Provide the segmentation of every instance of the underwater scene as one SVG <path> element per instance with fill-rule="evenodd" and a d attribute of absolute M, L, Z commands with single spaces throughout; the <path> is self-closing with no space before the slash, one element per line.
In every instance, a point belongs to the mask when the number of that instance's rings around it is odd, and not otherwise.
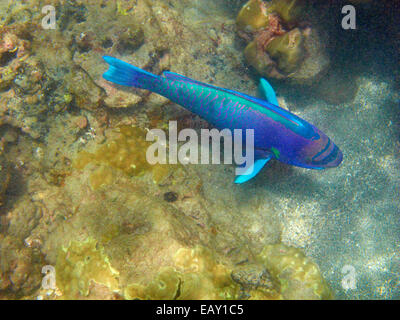
<path fill-rule="evenodd" d="M 331 299 L 344 300 L 400 300 L 400 4 L 397 0 L 244 0 L 0 0 L 0 300 L 48 300 L 91 299 L 124 300 L 310 300 Z"/>

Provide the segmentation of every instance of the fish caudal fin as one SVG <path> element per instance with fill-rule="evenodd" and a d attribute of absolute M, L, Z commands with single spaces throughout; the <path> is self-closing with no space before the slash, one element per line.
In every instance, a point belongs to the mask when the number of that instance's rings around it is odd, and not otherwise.
<path fill-rule="evenodd" d="M 151 89 L 153 81 L 160 77 L 148 72 L 128 63 L 113 57 L 107 56 L 102 57 L 109 65 L 109 69 L 103 74 L 103 78 L 109 81 L 120 85 L 131 86 L 143 89 Z"/>

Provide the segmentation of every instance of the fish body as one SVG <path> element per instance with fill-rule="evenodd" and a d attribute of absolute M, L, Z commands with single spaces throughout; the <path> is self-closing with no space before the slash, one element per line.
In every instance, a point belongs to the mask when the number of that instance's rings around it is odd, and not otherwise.
<path fill-rule="evenodd" d="M 342 160 L 342 153 L 332 140 L 316 127 L 288 111 L 279 107 L 273 89 L 265 79 L 261 79 L 260 90 L 267 100 L 254 97 L 235 91 L 214 86 L 197 81 L 172 72 L 164 72 L 162 76 L 155 75 L 115 58 L 104 56 L 105 61 L 111 66 L 103 76 L 106 80 L 119 84 L 150 90 L 161 95 L 182 106 L 206 120 L 219 129 L 254 129 L 255 171 L 251 169 L 252 174 L 239 176 L 235 180 L 236 184 L 244 182 L 254 177 L 270 159 L 274 158 L 284 163 L 301 167 L 313 169 L 324 169 L 338 166 Z"/>

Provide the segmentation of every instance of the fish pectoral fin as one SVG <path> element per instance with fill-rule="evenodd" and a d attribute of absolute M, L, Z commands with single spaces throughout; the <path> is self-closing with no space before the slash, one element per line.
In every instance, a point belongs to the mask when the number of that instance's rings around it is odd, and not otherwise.
<path fill-rule="evenodd" d="M 265 165 L 272 157 L 272 153 L 266 157 L 260 158 L 256 158 L 253 164 L 254 165 L 249 166 L 245 172 L 245 173 L 241 175 L 237 175 L 234 182 L 237 184 L 240 184 L 245 182 L 256 176 Z"/>
<path fill-rule="evenodd" d="M 262 98 L 274 105 L 279 106 L 277 99 L 276 94 L 274 90 L 267 80 L 263 78 L 260 79 L 259 88 L 259 92 Z"/>

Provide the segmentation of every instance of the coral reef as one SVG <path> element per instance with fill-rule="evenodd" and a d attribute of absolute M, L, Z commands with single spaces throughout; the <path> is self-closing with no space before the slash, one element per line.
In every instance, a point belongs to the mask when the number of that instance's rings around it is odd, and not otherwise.
<path fill-rule="evenodd" d="M 322 42 L 314 25 L 310 28 L 305 21 L 299 21 L 302 12 L 306 11 L 304 2 L 296 0 L 274 1 L 268 2 L 260 0 L 251 0 L 246 3 L 238 14 L 236 22 L 239 36 L 245 39 L 248 43 L 244 51 L 245 60 L 262 75 L 271 78 L 286 79 L 299 84 L 311 83 L 325 71 L 329 64 L 329 60 L 324 51 Z"/>
<path fill-rule="evenodd" d="M 126 299 L 184 300 L 191 299 L 275 299 L 329 299 L 331 295 L 316 265 L 307 258 L 300 250 L 280 244 L 266 246 L 257 258 L 258 263 L 239 265 L 232 270 L 228 265 L 216 261 L 215 253 L 203 246 L 187 247 L 175 247 L 172 258 L 157 256 L 170 262 L 163 266 L 151 265 L 155 272 L 152 277 L 142 275 L 138 277 L 131 278 L 126 286 L 122 284 L 127 282 L 118 279 L 127 277 L 110 264 L 110 258 L 114 255 L 106 256 L 103 245 L 91 238 L 84 241 L 72 241 L 68 247 L 61 248 L 57 256 L 56 268 L 58 296 L 63 299 L 67 299 L 97 296 L 101 291 L 104 298 L 114 298 L 114 294 L 118 294 Z M 108 242 L 120 232 L 115 229 L 111 238 L 102 240 Z M 146 259 L 151 258 L 147 252 Z M 115 265 L 122 265 L 116 261 Z"/>
<path fill-rule="evenodd" d="M 161 269 L 155 278 L 145 285 L 139 284 L 129 284 L 124 291 L 124 296 L 129 299 L 228 299 L 330 299 L 332 296 L 317 266 L 298 249 L 289 247 L 282 244 L 276 244 L 265 247 L 257 258 L 258 262 L 239 265 L 232 270 L 225 265 L 216 263 L 210 250 L 203 247 L 197 247 L 193 249 L 181 248 L 174 254 L 174 267 L 166 267 Z"/>
<path fill-rule="evenodd" d="M 20 298 L 31 294 L 40 287 L 42 277 L 41 274 L 41 267 L 43 264 L 43 260 L 39 252 L 30 248 L 25 247 L 23 243 L 17 238 L 10 235 L 6 235 L 0 234 L 0 299 L 7 297 Z"/>
<path fill-rule="evenodd" d="M 0 1 L 0 299 L 327 299 L 333 296 L 314 261 L 318 263 L 337 297 L 362 297 L 384 298 L 396 296 L 398 234 L 394 232 L 398 202 L 397 189 L 399 178 L 397 111 L 398 94 L 393 92 L 390 83 L 373 77 L 357 78 L 327 70 L 330 62 L 323 47 L 327 39 L 316 17 L 324 11 L 297 0 L 250 1 L 239 11 L 242 2 L 235 0 L 216 0 L 52 1 L 57 13 L 57 29 L 47 31 L 40 26 L 43 15 L 38 9 L 51 2 L 45 0 Z M 253 94 L 257 87 L 243 61 L 242 49 L 237 46 L 236 31 L 246 41 L 245 58 L 261 75 L 309 85 L 333 104 L 355 97 L 351 104 L 329 105 L 316 97 L 306 101 L 280 90 L 280 106 L 294 105 L 296 114 L 326 126 L 347 153 L 347 159 L 339 171 L 316 172 L 290 168 L 271 162 L 270 168 L 245 187 L 231 184 L 234 167 L 229 165 L 150 166 L 145 159 L 147 129 L 164 128 L 169 120 L 178 120 L 178 128 L 206 128 L 208 124 L 162 97 L 144 91 L 112 85 L 100 77 L 106 68 L 101 55 L 115 56 L 156 74 L 168 69 L 202 81 Z M 341 267 L 354 263 L 359 276 L 356 291 L 341 289 Z M 47 265 L 56 267 L 56 290 L 41 288 L 42 267 Z M 315 81 L 324 75 L 327 82 Z M 362 138 L 353 140 L 354 131 Z M 376 233 L 383 236 L 376 242 Z M 232 13 L 232 3 L 238 10 Z"/>
<path fill-rule="evenodd" d="M 242 290 L 241 297 L 249 299 L 331 299 L 332 295 L 316 264 L 314 263 L 299 249 L 279 243 L 265 246 L 262 250 L 256 257 L 254 262 L 247 262 L 239 265 L 234 268 L 231 275 L 232 279 L 240 285 Z"/>
<path fill-rule="evenodd" d="M 21 294 L 43 299 L 212 299 L 277 299 L 281 298 L 279 278 L 272 278 L 273 272 L 267 269 L 263 261 L 255 263 L 261 268 L 234 266 L 235 261 L 242 259 L 232 252 L 228 257 L 225 251 L 232 246 L 229 232 L 215 228 L 207 212 L 200 204 L 202 200 L 199 187 L 193 188 L 198 183 L 195 173 L 188 174 L 181 170 L 173 170 L 165 186 L 155 184 L 144 175 L 130 176 L 131 172 L 110 166 L 111 178 L 105 187 L 92 188 L 91 178 L 94 163 L 88 163 L 80 169 L 74 169 L 64 177 L 64 182 L 56 187 L 52 185 L 35 193 L 34 203 L 22 202 L 7 216 L 8 232 L 19 239 L 24 239 L 26 252 L 41 252 L 46 256 L 46 264 L 55 265 L 57 290 L 40 290 L 33 296 L 31 291 L 24 291 L 21 282 L 15 282 L 15 291 Z M 127 126 L 121 128 L 129 133 L 144 133 L 140 129 Z M 171 202 L 161 195 L 174 194 L 175 201 Z M 7 278 L 12 270 L 5 269 L 3 277 Z M 4 290 L 10 291 L 12 287 L 8 283 Z M 43 262 L 38 265 L 30 260 L 35 267 L 42 266 Z M 33 189 L 40 181 L 32 183 Z M 120 131 L 115 137 L 121 139 Z M 21 229 L 20 222 L 26 227 Z M 187 186 L 192 186 L 190 193 Z M 73 207 L 66 207 L 70 202 Z"/>
<path fill-rule="evenodd" d="M 49 128 L 49 119 L 66 110 L 75 107 L 92 110 L 102 106 L 105 95 L 105 90 L 97 85 L 92 79 L 89 73 L 72 60 L 75 49 L 71 46 L 71 39 L 58 28 L 50 32 L 41 27 L 41 17 L 37 8 L 39 4 L 37 0 L 24 3 L 10 3 L 5 21 L 0 33 L 0 125 L 7 124 L 20 129 L 35 139 L 43 138 Z M 59 17 L 62 25 L 63 17 Z M 68 2 L 65 7 L 69 6 Z"/>
<path fill-rule="evenodd" d="M 31 34 L 34 27 L 31 23 L 16 23 L 1 29 L 0 36 L 0 92 L 2 93 L 0 99 L 0 124 L 8 124 L 19 128 L 37 138 L 43 134 L 42 128 L 37 124 L 38 118 L 46 109 L 38 103 L 41 99 L 40 95 L 42 72 L 37 60 L 30 57 L 31 43 Z"/>

